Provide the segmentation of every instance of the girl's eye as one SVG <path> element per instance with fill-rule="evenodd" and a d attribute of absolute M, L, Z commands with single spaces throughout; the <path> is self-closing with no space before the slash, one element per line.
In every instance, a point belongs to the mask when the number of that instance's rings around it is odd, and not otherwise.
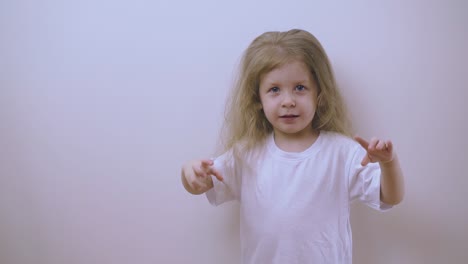
<path fill-rule="evenodd" d="M 297 85 L 296 88 L 297 91 L 301 91 L 305 90 L 305 87 L 302 85 Z"/>
<path fill-rule="evenodd" d="M 279 92 L 279 88 L 278 87 L 274 87 L 269 90 L 274 93 L 275 93 Z"/>

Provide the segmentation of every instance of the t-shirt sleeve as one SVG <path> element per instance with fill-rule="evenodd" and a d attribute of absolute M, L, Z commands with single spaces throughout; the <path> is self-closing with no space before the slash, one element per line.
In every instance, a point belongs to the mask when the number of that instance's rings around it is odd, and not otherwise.
<path fill-rule="evenodd" d="M 380 199 L 380 183 L 381 171 L 378 163 L 370 163 L 365 166 L 360 165 L 362 160 L 366 154 L 366 152 L 359 144 L 355 149 L 354 153 L 349 165 L 349 189 L 350 201 L 358 200 L 372 208 L 381 211 L 385 211 L 391 209 L 392 205 L 384 204 Z"/>
<path fill-rule="evenodd" d="M 240 200 L 240 188 L 241 184 L 240 175 L 238 169 L 236 169 L 232 155 L 230 152 L 229 152 L 222 155 L 214 160 L 214 168 L 220 172 L 223 177 L 223 181 L 219 181 L 216 177 L 212 176 L 213 184 L 213 188 L 206 192 L 206 196 L 208 200 L 212 205 L 216 206 L 221 204 L 227 202 L 235 200 Z"/>

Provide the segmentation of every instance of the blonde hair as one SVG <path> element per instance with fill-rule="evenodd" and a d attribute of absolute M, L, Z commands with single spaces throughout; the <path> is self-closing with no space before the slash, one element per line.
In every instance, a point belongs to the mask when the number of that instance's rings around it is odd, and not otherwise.
<path fill-rule="evenodd" d="M 344 103 L 337 87 L 330 62 L 320 42 L 310 33 L 304 30 L 293 29 L 285 32 L 266 32 L 255 38 L 243 54 L 239 70 L 238 78 L 227 101 L 224 124 L 221 133 L 221 152 L 233 150 L 235 159 L 239 160 L 242 155 L 264 141 L 273 130 L 260 106 L 259 88 L 261 77 L 272 70 L 292 60 L 300 60 L 308 67 L 317 84 L 318 89 L 317 108 L 311 127 L 316 130 L 333 131 L 350 136 L 351 130 Z"/>

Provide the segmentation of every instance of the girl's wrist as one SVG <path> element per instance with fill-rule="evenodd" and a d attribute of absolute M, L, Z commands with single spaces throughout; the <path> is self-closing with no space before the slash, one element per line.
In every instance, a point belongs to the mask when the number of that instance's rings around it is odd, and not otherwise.
<path fill-rule="evenodd" d="M 393 167 L 395 162 L 396 162 L 396 156 L 392 157 L 390 160 L 386 161 L 380 161 L 379 164 L 381 167 Z"/>

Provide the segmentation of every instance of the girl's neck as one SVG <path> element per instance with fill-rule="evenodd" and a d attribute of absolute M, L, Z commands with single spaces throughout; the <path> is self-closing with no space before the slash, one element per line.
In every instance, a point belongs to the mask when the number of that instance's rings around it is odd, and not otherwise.
<path fill-rule="evenodd" d="M 286 152 L 301 152 L 307 149 L 315 142 L 319 135 L 318 131 L 313 130 L 309 133 L 303 134 L 304 133 L 298 134 L 289 135 L 287 134 L 274 132 L 274 139 L 276 144 L 278 148 Z"/>

